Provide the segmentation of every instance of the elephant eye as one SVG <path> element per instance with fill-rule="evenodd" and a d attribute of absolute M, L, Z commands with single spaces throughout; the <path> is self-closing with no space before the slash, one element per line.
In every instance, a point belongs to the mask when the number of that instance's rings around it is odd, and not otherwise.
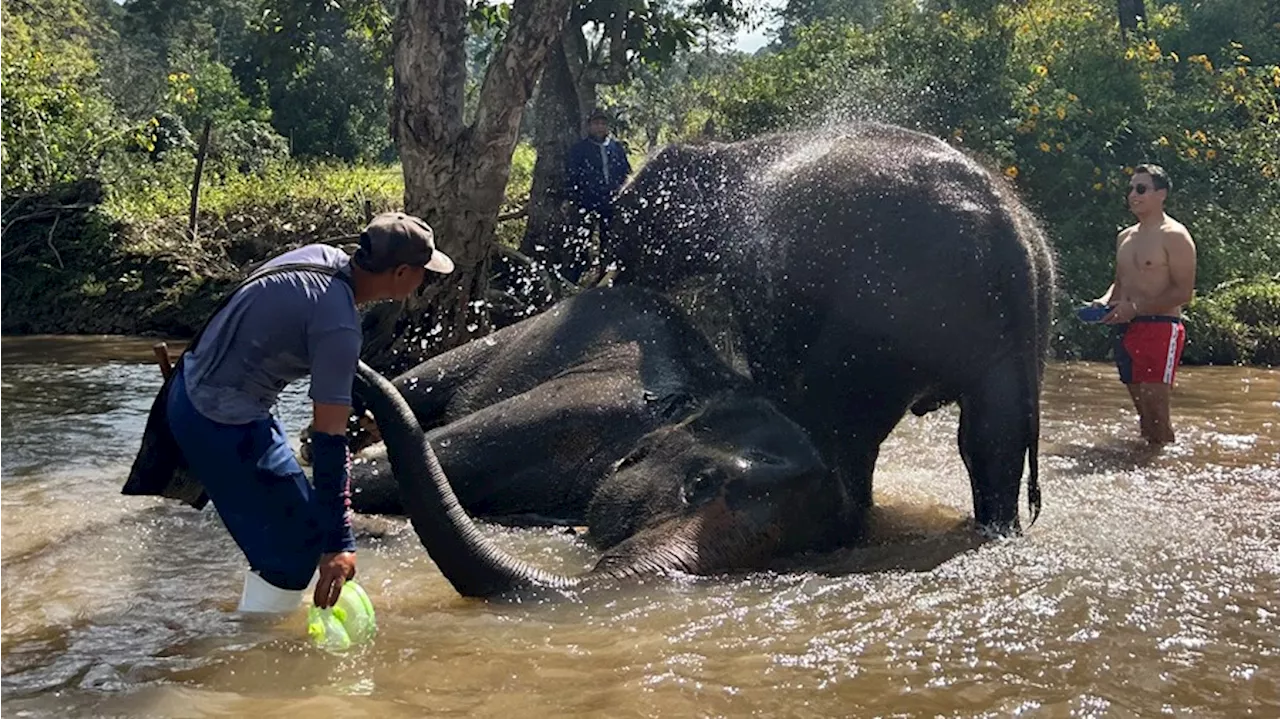
<path fill-rule="evenodd" d="M 683 492 L 684 503 L 692 503 L 709 499 L 718 492 L 721 485 L 718 474 L 713 470 L 703 470 L 690 477 L 686 483 Z"/>

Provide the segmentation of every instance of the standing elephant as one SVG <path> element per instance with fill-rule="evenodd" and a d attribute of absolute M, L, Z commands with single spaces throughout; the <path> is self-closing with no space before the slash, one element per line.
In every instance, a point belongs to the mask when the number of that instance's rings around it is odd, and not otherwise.
<path fill-rule="evenodd" d="M 1020 529 L 1017 505 L 1025 461 L 1029 464 L 1028 498 L 1034 522 L 1040 503 L 1037 466 L 1040 386 L 1050 326 L 1054 271 L 1051 249 L 1035 218 L 1003 183 L 966 156 L 932 136 L 882 124 L 857 124 L 835 129 L 772 135 L 739 143 L 668 147 L 653 158 L 625 187 L 618 200 L 619 219 L 603 254 L 616 268 L 615 283 L 666 289 L 693 276 L 705 275 L 732 306 L 754 382 L 806 428 L 855 501 L 869 508 L 877 449 L 909 408 L 919 415 L 955 400 L 960 406 L 959 448 L 970 476 L 976 521 L 986 529 L 1013 533 Z"/>

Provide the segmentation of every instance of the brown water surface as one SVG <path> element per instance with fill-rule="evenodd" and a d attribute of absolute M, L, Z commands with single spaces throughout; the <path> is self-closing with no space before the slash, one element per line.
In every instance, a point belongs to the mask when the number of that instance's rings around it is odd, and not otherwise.
<path fill-rule="evenodd" d="M 1180 443 L 1154 455 L 1136 443 L 1136 420 L 1112 367 L 1096 364 L 1054 364 L 1047 376 L 1041 462 L 1046 510 L 1024 537 L 980 544 L 967 527 L 970 489 L 955 447 L 955 409 L 905 420 L 886 445 L 877 470 L 877 518 L 870 546 L 808 561 L 795 571 L 728 578 L 653 579 L 557 601 L 494 603 L 459 599 L 401 521 L 369 519 L 360 542 L 360 578 L 378 610 L 379 636 L 372 645 L 340 657 L 307 646 L 301 613 L 277 624 L 246 620 L 234 614 L 244 562 L 213 512 L 118 493 L 159 380 L 147 341 L 93 338 L 3 340 L 2 399 L 3 710 L 6 716 L 449 716 L 1090 716 L 1280 717 L 1280 370 L 1181 367 L 1173 412 Z M 593 553 L 560 531 L 490 529 L 488 533 L 512 552 L 548 568 L 577 573 L 591 565 Z M 295 432 L 307 418 L 305 387 L 291 387 L 280 412 Z"/>

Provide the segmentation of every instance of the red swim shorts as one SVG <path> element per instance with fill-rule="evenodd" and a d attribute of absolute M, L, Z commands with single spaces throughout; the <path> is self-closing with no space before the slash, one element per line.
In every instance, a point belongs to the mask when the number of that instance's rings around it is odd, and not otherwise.
<path fill-rule="evenodd" d="M 1152 383 L 1173 384 L 1186 339 L 1185 327 L 1177 317 L 1153 316 L 1137 316 L 1117 334 L 1115 345 L 1115 358 L 1121 381 L 1125 384 Z"/>

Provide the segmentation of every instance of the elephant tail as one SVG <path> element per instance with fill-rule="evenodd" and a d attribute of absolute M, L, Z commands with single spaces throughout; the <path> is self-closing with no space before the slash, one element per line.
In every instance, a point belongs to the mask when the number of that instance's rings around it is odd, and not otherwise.
<path fill-rule="evenodd" d="M 1024 251 L 1019 253 L 1014 267 L 1005 275 L 1012 280 L 1008 297 L 1014 310 L 1012 330 L 1020 356 L 1022 403 L 1026 425 L 1026 444 L 1024 448 L 1028 468 L 1027 500 L 1033 526 L 1041 511 L 1038 458 L 1041 416 L 1040 405 L 1043 372 L 1050 330 L 1054 277 L 1052 256 L 1043 231 L 1027 210 L 1012 196 L 1005 199 L 1011 205 L 1009 221 L 1017 243 Z"/>

